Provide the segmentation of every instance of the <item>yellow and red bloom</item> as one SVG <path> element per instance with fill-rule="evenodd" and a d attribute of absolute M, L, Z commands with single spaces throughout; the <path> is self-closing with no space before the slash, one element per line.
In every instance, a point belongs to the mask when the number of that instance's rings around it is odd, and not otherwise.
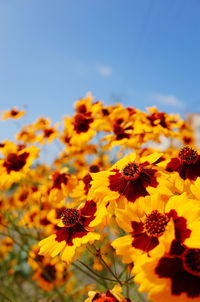
<path fill-rule="evenodd" d="M 130 234 L 116 239 L 112 242 L 112 246 L 116 249 L 116 253 L 122 256 L 124 262 L 128 263 L 132 262 L 135 256 L 144 252 L 148 253 L 156 247 L 160 243 L 160 239 L 162 236 L 169 237 L 171 232 L 175 231 L 176 238 L 181 244 L 185 244 L 190 247 L 200 247 L 200 239 L 198 243 L 198 230 L 200 226 L 200 222 L 199 218 L 200 212 L 200 207 L 193 202 L 193 200 L 188 199 L 185 193 L 179 196 L 172 196 L 167 202 L 158 195 L 150 196 L 137 200 L 136 204 L 128 204 L 125 209 L 116 209 L 116 219 L 120 227 Z"/>
<path fill-rule="evenodd" d="M 3 112 L 1 119 L 3 120 L 10 119 L 10 118 L 13 119 L 18 119 L 25 115 L 26 111 L 21 110 L 23 111 L 21 111 L 16 108 L 14 108 L 8 111 Z"/>
<path fill-rule="evenodd" d="M 51 291 L 54 287 L 58 286 L 62 286 L 64 283 L 69 282 L 69 279 L 71 275 L 71 273 L 67 271 L 68 268 L 65 263 L 61 261 L 57 256 L 53 259 L 50 257 L 45 257 L 41 255 L 38 254 L 38 248 L 37 246 L 33 246 L 29 252 L 28 263 L 31 267 L 32 268 L 34 273 L 33 276 L 33 280 L 35 280 L 42 289 L 46 291 Z"/>
<path fill-rule="evenodd" d="M 148 187 L 152 187 L 156 188 L 159 184 L 158 179 L 159 174 L 156 167 L 157 166 L 152 164 L 157 161 L 161 156 L 163 154 L 155 153 L 150 155 L 136 160 L 136 153 L 127 156 L 113 165 L 109 170 L 93 174 L 91 174 L 93 179 L 91 189 L 89 195 L 96 200 L 100 202 L 104 201 L 106 203 L 109 201 L 116 200 L 124 196 L 126 200 L 131 202 L 135 202 L 138 197 L 150 195 L 147 191 Z"/>
<path fill-rule="evenodd" d="M 198 179 L 196 178 L 200 176 L 200 156 L 196 150 L 189 146 L 184 146 L 179 152 L 177 157 L 170 160 L 165 169 L 169 172 L 178 172 L 179 176 L 184 180 L 188 179 L 192 181 Z"/>
<path fill-rule="evenodd" d="M 6 142 L 4 148 L 1 149 L 2 154 L 3 152 L 4 158 L 0 160 L 1 178 L 0 185 L 7 187 L 9 187 L 11 184 L 25 176 L 29 169 L 32 164 L 33 160 L 37 158 L 38 157 L 39 149 L 35 146 L 27 147 L 23 145 L 15 145 L 14 143 L 10 142 Z"/>
<path fill-rule="evenodd" d="M 122 291 L 121 287 L 120 287 L 116 285 L 112 290 L 107 290 L 106 293 L 91 291 L 88 294 L 89 298 L 86 299 L 85 302 L 130 302 L 132 301 L 128 298 L 124 298 L 121 293 Z"/>
<path fill-rule="evenodd" d="M 165 249 L 159 245 L 151 256 L 150 258 L 144 255 L 138 257 L 132 272 L 136 274 L 135 281 L 140 284 L 139 291 L 144 291 L 148 292 L 148 298 L 152 301 L 167 302 L 169 301 L 174 302 L 178 301 L 185 302 L 196 302 L 200 300 L 200 249 L 196 248 L 189 248 L 183 244 L 176 240 L 173 240 L 169 246 Z"/>
<path fill-rule="evenodd" d="M 79 209 L 71 208 L 67 208 L 63 211 L 61 215 L 61 219 L 58 225 L 56 233 L 43 240 L 39 243 L 41 255 L 49 255 L 53 257 L 61 253 L 61 259 L 69 263 L 71 262 L 73 257 L 75 253 L 76 248 L 83 244 L 90 243 L 100 239 L 100 234 L 94 232 L 94 228 L 101 223 L 103 217 L 106 213 L 105 209 L 97 209 L 96 203 L 93 200 L 87 201 L 83 207 Z"/>
<path fill-rule="evenodd" d="M 51 201 L 55 201 L 59 202 L 60 201 L 64 198 L 68 196 L 73 190 L 76 186 L 78 181 L 76 176 L 74 175 L 69 174 L 67 169 L 65 168 L 60 171 L 55 170 L 52 174 L 51 176 L 52 180 L 52 184 L 48 191 L 49 195 L 49 200 Z"/>

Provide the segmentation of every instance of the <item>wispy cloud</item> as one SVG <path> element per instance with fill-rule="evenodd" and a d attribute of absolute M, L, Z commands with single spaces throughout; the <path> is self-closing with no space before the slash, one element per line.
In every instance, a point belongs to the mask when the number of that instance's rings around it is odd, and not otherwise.
<path fill-rule="evenodd" d="M 184 108 L 185 107 L 185 103 L 181 100 L 175 96 L 173 95 L 167 95 L 158 93 L 154 93 L 152 96 L 152 100 L 153 99 L 157 102 L 161 104 L 171 106 L 180 108 Z"/>
<path fill-rule="evenodd" d="M 109 66 L 103 65 L 99 65 L 97 68 L 98 73 L 102 76 L 104 77 L 108 77 L 111 76 L 112 72 L 112 68 Z"/>

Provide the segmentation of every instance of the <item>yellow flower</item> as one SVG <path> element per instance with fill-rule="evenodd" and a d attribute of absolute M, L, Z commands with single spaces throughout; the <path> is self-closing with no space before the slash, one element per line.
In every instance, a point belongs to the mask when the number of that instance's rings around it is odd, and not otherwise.
<path fill-rule="evenodd" d="M 122 256 L 123 262 L 128 263 L 132 262 L 135 256 L 144 252 L 148 253 L 155 248 L 160 242 L 161 236 L 170 237 L 175 228 L 175 235 L 177 240 L 189 247 L 193 247 L 200 248 L 199 232 L 200 224 L 200 207 L 193 202 L 193 200 L 188 199 L 186 193 L 181 194 L 183 195 L 171 197 L 167 202 L 162 199 L 160 195 L 148 196 L 137 200 L 136 204 L 129 203 L 125 209 L 116 209 L 116 219 L 119 226 L 124 230 L 130 234 L 128 235 L 117 238 L 112 242 L 112 246 L 116 249 L 116 253 Z"/>
<path fill-rule="evenodd" d="M 93 174 L 91 172 L 92 180 L 92 186 L 89 193 L 89 198 L 94 199 L 99 203 L 107 204 L 109 202 L 114 200 L 119 202 L 119 198 L 123 197 L 127 201 L 135 202 L 139 197 L 149 195 L 148 190 L 147 192 L 148 187 L 152 187 L 156 188 L 158 185 L 158 178 L 159 174 L 156 167 L 157 166 L 153 164 L 161 157 L 162 153 L 154 153 L 148 156 L 140 158 L 136 158 L 136 154 L 135 153 L 128 155 L 114 164 L 109 170 Z"/>
<path fill-rule="evenodd" d="M 65 284 L 65 283 L 70 281 L 69 280 L 71 275 L 72 274 L 67 271 L 68 268 L 65 263 L 60 261 L 58 257 L 53 258 L 49 257 L 45 257 L 38 254 L 38 250 L 39 250 L 37 246 L 32 246 L 31 250 L 30 250 L 28 259 L 28 263 L 31 267 L 33 269 L 34 275 L 33 273 L 33 278 L 42 289 L 46 291 L 50 291 L 56 286 L 61 286 Z"/>
<path fill-rule="evenodd" d="M 8 111 L 3 112 L 3 114 L 1 118 L 3 120 L 10 119 L 8 118 L 14 119 L 18 119 L 25 115 L 26 111 L 21 110 L 23 111 L 21 111 L 16 108 L 14 108 Z"/>
<path fill-rule="evenodd" d="M 164 247 L 160 245 L 155 248 L 154 253 L 150 254 L 151 258 L 145 254 L 137 257 L 132 273 L 135 275 L 135 282 L 139 283 L 139 291 L 148 293 L 148 297 L 151 301 L 168 302 L 175 302 L 179 301 L 184 302 L 198 302 L 200 299 L 200 270 L 199 265 L 200 253 L 200 249 L 187 247 L 176 240 L 172 240 L 169 245 L 168 238 L 165 238 L 165 244 L 168 244 Z"/>
<path fill-rule="evenodd" d="M 94 227 L 100 224 L 103 218 L 106 214 L 106 210 L 103 208 L 97 210 L 96 203 L 92 201 L 87 201 L 84 206 L 79 209 L 70 208 L 66 208 L 62 213 L 60 222 L 58 223 L 58 227 L 56 233 L 43 240 L 39 243 L 41 255 L 49 255 L 53 257 L 61 253 L 61 259 L 69 263 L 71 262 L 75 253 L 76 248 L 84 244 L 88 243 L 92 243 L 100 238 L 100 234 L 94 232 Z"/>
<path fill-rule="evenodd" d="M 29 170 L 29 169 L 32 164 L 34 159 L 38 158 L 39 149 L 35 146 L 27 147 L 19 145 L 15 145 L 15 144 L 10 142 L 6 142 L 4 148 L 0 151 L 3 153 L 5 157 L 4 159 L 0 159 L 0 165 L 1 175 L 0 186 L 7 188 L 12 184 L 12 183 L 17 182 L 22 178 L 26 176 L 26 174 Z"/>
<path fill-rule="evenodd" d="M 129 299 L 124 298 L 121 293 L 122 291 L 121 287 L 117 285 L 111 290 L 107 290 L 106 293 L 91 291 L 88 294 L 89 297 L 84 301 L 86 302 L 131 302 L 131 300 Z"/>

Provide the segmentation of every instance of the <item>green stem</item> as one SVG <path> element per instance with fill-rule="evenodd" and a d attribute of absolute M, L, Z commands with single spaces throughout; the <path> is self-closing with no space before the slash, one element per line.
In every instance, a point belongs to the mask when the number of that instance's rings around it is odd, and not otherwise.
<path fill-rule="evenodd" d="M 106 288 L 107 288 L 107 284 L 106 284 L 105 280 L 100 280 L 95 277 L 88 272 L 84 270 L 76 264 L 74 263 L 70 264 L 80 271 L 89 277 L 93 280 L 94 280 L 98 283 L 102 283 L 100 284 L 102 285 Z"/>
<path fill-rule="evenodd" d="M 85 267 L 92 273 L 97 276 L 97 277 L 108 281 L 115 282 L 117 281 L 114 279 L 109 279 L 111 278 L 104 277 L 100 275 L 94 271 L 87 265 L 83 262 L 79 260 L 76 260 L 83 265 Z"/>

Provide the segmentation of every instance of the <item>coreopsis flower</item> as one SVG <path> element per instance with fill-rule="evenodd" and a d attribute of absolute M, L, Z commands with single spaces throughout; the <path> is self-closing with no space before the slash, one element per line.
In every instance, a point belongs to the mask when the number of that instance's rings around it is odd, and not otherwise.
<path fill-rule="evenodd" d="M 33 124 L 33 126 L 36 131 L 39 131 L 44 130 L 44 129 L 49 127 L 51 123 L 50 119 L 43 117 L 41 117 L 37 119 Z"/>
<path fill-rule="evenodd" d="M 168 137 L 168 136 L 173 137 L 179 138 L 181 135 L 178 131 L 175 130 L 179 129 L 182 125 L 182 121 L 180 121 L 180 119 L 179 115 L 170 115 L 164 112 L 159 112 L 156 107 L 151 107 L 153 108 L 148 108 L 149 114 L 148 113 L 146 117 L 147 119 L 147 123 L 149 123 L 149 131 L 153 133 L 154 134 L 153 139 L 155 141 L 159 141 L 161 134 L 163 134 Z"/>
<path fill-rule="evenodd" d="M 39 140 L 40 144 L 51 143 L 54 139 L 58 137 L 59 133 L 57 129 L 57 128 L 56 124 L 54 127 L 48 127 L 44 129 L 43 130 L 41 135 L 39 135 Z"/>
<path fill-rule="evenodd" d="M 68 196 L 70 192 L 74 191 L 73 190 L 76 186 L 78 182 L 77 177 L 74 175 L 69 174 L 67 169 L 65 168 L 64 168 L 60 171 L 54 171 L 51 176 L 52 180 L 52 185 L 49 189 L 49 200 L 52 201 L 57 201 L 57 202 Z"/>
<path fill-rule="evenodd" d="M 175 228 L 175 234 L 178 241 L 185 244 L 190 247 L 200 247 L 199 233 L 200 223 L 199 217 L 200 213 L 200 207 L 197 205 L 195 200 L 188 199 L 186 193 L 181 194 L 183 195 L 172 196 L 167 202 L 159 195 L 149 196 L 137 200 L 136 204 L 129 203 L 125 209 L 116 209 L 116 219 L 119 227 L 130 234 L 116 239 L 112 242 L 112 246 L 116 249 L 116 253 L 122 256 L 124 262 L 128 263 L 132 262 L 135 256 L 142 253 L 148 253 L 156 247 L 160 243 L 160 239 L 162 236 L 166 237 L 170 237 Z"/>
<path fill-rule="evenodd" d="M 45 257 L 41 255 L 38 254 L 38 248 L 37 246 L 33 246 L 29 252 L 28 263 L 31 267 L 32 268 L 34 273 L 32 278 L 33 278 L 42 289 L 46 291 L 50 291 L 56 286 L 61 286 L 67 282 L 69 282 L 69 279 L 71 275 L 72 274 L 67 271 L 67 267 L 65 263 L 61 261 L 58 257 L 53 258 L 49 257 Z"/>
<path fill-rule="evenodd" d="M 148 293 L 148 297 L 151 301 L 168 302 L 175 302 L 179 301 L 184 302 L 198 302 L 200 299 L 200 248 L 189 248 L 185 245 L 180 243 L 180 241 L 174 240 L 170 244 L 165 242 L 166 247 L 164 248 L 160 245 L 155 249 L 153 254 L 149 257 L 146 255 L 139 256 L 136 261 L 132 273 L 136 275 L 134 281 L 140 284 L 139 291 L 146 292 Z"/>
<path fill-rule="evenodd" d="M 100 224 L 103 218 L 106 214 L 106 210 L 103 208 L 97 210 L 96 203 L 91 200 L 86 202 L 84 206 L 78 209 L 72 208 L 67 208 L 62 212 L 61 217 L 56 233 L 43 240 L 39 243 L 41 255 L 49 255 L 53 257 L 61 253 L 61 259 L 69 263 L 71 262 L 75 253 L 77 247 L 87 243 L 92 243 L 100 238 L 100 234 L 94 232 L 94 228 Z"/>
<path fill-rule="evenodd" d="M 86 302 L 130 302 L 132 301 L 128 298 L 124 298 L 121 293 L 122 291 L 121 287 L 117 285 L 111 290 L 107 290 L 106 293 L 91 291 L 88 294 L 89 297 L 84 301 Z"/>
<path fill-rule="evenodd" d="M 33 162 L 33 160 L 37 158 L 38 157 L 39 149 L 35 146 L 27 147 L 19 145 L 15 145 L 15 144 L 11 142 L 7 142 L 4 147 L 5 148 L 0 149 L 4 156 L 4 158 L 0 159 L 0 164 L 1 176 L 0 185 L 3 187 L 8 187 L 13 183 L 20 180 L 21 178 L 25 176 Z"/>
<path fill-rule="evenodd" d="M 36 143 L 38 140 L 37 133 L 35 131 L 34 127 L 31 125 L 27 125 L 23 127 L 20 131 L 20 132 L 17 133 L 15 137 L 16 137 L 16 140 L 22 142 L 26 144 L 27 143 Z"/>
<path fill-rule="evenodd" d="M 196 180 L 196 178 L 200 176 L 200 156 L 196 150 L 191 147 L 187 146 L 184 146 L 179 152 L 177 157 L 170 160 L 165 169 L 169 172 L 178 172 L 179 176 L 184 180 L 187 179 L 192 180 Z"/>
<path fill-rule="evenodd" d="M 135 202 L 138 197 L 149 195 L 148 191 L 148 187 L 152 187 L 156 188 L 159 184 L 158 179 L 159 174 L 156 167 L 157 166 L 153 164 L 161 157 L 162 153 L 154 153 L 148 156 L 140 158 L 136 158 L 136 154 L 135 153 L 128 155 L 114 164 L 109 170 L 93 174 L 91 172 L 92 180 L 92 186 L 89 193 L 90 198 L 97 200 L 99 203 L 103 202 L 106 204 L 113 200 L 119 200 L 119 198 L 124 197 L 126 201 Z"/>
<path fill-rule="evenodd" d="M 10 119 L 18 119 L 25 115 L 26 111 L 22 110 L 18 110 L 17 108 L 14 108 L 8 111 L 3 112 L 2 115 L 1 119 L 3 120 Z"/>
<path fill-rule="evenodd" d="M 38 188 L 34 184 L 30 182 L 30 177 L 29 179 L 27 174 L 26 176 L 27 176 L 26 180 L 26 184 L 25 182 L 17 186 L 13 193 L 9 198 L 4 197 L 3 199 L 2 210 L 17 209 L 23 208 L 26 207 L 27 209 L 28 204 L 31 204 L 32 205 L 37 202 L 38 204 L 38 196 L 39 196 L 38 192 Z"/>
<path fill-rule="evenodd" d="M 130 119 L 129 111 L 127 109 L 120 105 L 114 107 L 109 116 L 109 122 L 110 130 L 108 127 L 108 131 L 114 133 L 103 138 L 103 140 L 109 141 L 108 145 L 107 146 L 111 147 L 115 145 L 126 143 L 129 138 L 130 140 L 131 135 L 133 131 L 133 123 Z"/>

